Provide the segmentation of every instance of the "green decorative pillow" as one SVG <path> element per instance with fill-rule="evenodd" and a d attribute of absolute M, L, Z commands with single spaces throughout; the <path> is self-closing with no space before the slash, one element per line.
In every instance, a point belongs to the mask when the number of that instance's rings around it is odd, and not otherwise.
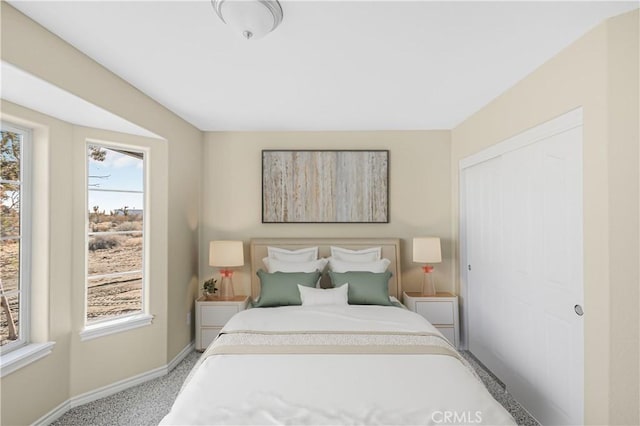
<path fill-rule="evenodd" d="M 288 273 L 284 272 L 280 272 L 268 273 L 261 269 L 256 272 L 261 282 L 260 298 L 253 303 L 253 307 L 272 307 L 292 305 L 301 305 L 302 303 L 299 290 L 297 286 L 315 287 L 317 282 L 321 275 L 318 271 L 309 273 L 299 272 Z"/>
<path fill-rule="evenodd" d="M 331 271 L 329 273 L 334 288 L 349 283 L 348 294 L 348 303 L 354 305 L 374 305 L 393 306 L 389 297 L 388 282 L 393 274 L 389 271 L 378 273 L 358 271 L 339 273 Z"/>

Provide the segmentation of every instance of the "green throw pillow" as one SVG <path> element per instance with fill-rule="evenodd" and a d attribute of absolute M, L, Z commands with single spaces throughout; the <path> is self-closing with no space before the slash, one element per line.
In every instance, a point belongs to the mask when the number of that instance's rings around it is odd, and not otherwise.
<path fill-rule="evenodd" d="M 292 273 L 280 272 L 268 273 L 261 269 L 256 272 L 261 282 L 260 298 L 253 303 L 253 307 L 272 307 L 292 305 L 301 305 L 302 303 L 299 290 L 297 284 L 308 287 L 315 287 L 317 282 L 321 275 L 319 271 L 307 273 L 299 272 Z"/>
<path fill-rule="evenodd" d="M 339 273 L 331 271 L 329 273 L 334 288 L 349 283 L 348 294 L 348 303 L 354 305 L 376 305 L 391 306 L 393 305 L 389 297 L 388 282 L 393 274 L 389 271 L 378 273 L 358 271 Z"/>

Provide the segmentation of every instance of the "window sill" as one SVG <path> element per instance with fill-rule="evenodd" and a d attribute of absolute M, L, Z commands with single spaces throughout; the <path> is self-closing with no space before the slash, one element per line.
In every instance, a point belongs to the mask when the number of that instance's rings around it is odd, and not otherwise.
<path fill-rule="evenodd" d="M 48 355 L 52 352 L 55 342 L 47 342 L 43 343 L 36 343 L 28 344 L 20 348 L 0 356 L 0 377 L 3 377 Z"/>
<path fill-rule="evenodd" d="M 80 340 L 84 341 L 113 334 L 130 330 L 152 324 L 153 316 L 148 314 L 137 314 L 133 315 L 114 319 L 86 326 L 80 333 Z"/>

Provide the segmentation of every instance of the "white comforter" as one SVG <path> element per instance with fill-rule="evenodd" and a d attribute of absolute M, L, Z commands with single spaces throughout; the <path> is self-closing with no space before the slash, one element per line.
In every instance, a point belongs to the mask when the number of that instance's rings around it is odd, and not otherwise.
<path fill-rule="evenodd" d="M 503 407 L 495 401 L 470 369 L 455 356 L 413 354 L 361 353 L 337 354 L 316 353 L 312 354 L 252 354 L 203 356 L 176 400 L 170 412 L 162 421 L 162 425 L 245 424 L 364 424 L 368 425 L 381 424 L 514 424 L 513 419 Z M 362 345 L 362 336 L 370 332 L 393 339 L 392 332 L 410 336 L 420 334 L 442 343 L 442 339 L 428 336 L 439 332 L 418 314 L 395 307 L 369 306 L 320 306 L 303 307 L 258 308 L 240 312 L 229 321 L 222 333 L 252 332 L 265 333 L 281 332 L 285 335 L 310 332 L 303 340 L 336 332 L 342 335 L 354 334 Z"/>

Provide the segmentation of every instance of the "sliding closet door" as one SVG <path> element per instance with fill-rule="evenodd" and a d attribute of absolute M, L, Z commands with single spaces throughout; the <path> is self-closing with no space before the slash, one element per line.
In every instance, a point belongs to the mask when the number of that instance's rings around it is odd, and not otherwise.
<path fill-rule="evenodd" d="M 466 205 L 468 260 L 469 268 L 473 269 L 466 274 L 473 277 L 474 282 L 491 283 L 491 285 L 475 285 L 467 296 L 468 306 L 474 308 L 468 310 L 468 330 L 467 339 L 470 351 L 496 374 L 500 376 L 500 368 L 503 363 L 499 341 L 504 332 L 496 332 L 505 326 L 502 313 L 503 308 L 501 286 L 501 272 L 502 246 L 501 235 L 495 231 L 501 225 L 501 158 L 499 157 L 484 162 L 464 171 L 465 176 L 467 200 Z M 485 339 L 490 335 L 496 338 Z"/>
<path fill-rule="evenodd" d="M 581 424 L 583 420 L 583 340 L 582 219 L 582 127 L 578 126 L 545 137 L 463 170 L 467 260 L 469 349 L 505 383 L 509 392 L 535 417 L 544 424 Z"/>

